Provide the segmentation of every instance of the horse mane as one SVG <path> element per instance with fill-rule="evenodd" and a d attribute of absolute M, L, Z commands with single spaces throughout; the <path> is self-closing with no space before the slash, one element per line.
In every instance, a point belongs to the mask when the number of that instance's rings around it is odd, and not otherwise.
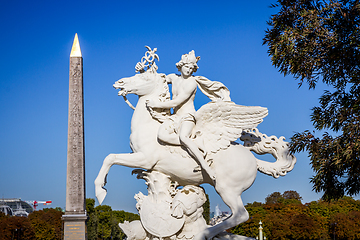
<path fill-rule="evenodd" d="M 166 79 L 166 75 L 162 73 L 161 73 L 157 75 L 163 80 L 158 82 L 162 83 L 161 89 L 159 86 L 160 93 L 159 94 L 159 100 L 162 102 L 169 101 L 170 99 L 170 94 L 168 85 Z"/>
<path fill-rule="evenodd" d="M 157 85 L 156 87 L 157 89 L 156 93 L 160 102 L 165 102 L 170 100 L 170 94 L 168 85 L 166 79 L 166 75 L 162 73 L 158 74 L 159 73 L 155 73 L 155 75 L 154 75 L 156 79 Z M 171 114 L 170 109 L 156 109 L 148 108 L 148 109 L 150 113 L 153 118 L 161 123 L 162 123 L 169 118 L 170 118 Z"/>

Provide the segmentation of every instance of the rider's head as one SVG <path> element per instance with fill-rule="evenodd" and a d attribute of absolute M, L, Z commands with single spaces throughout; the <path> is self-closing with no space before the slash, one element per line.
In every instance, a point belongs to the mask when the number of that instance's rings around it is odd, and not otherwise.
<path fill-rule="evenodd" d="M 201 56 L 195 57 L 195 53 L 193 49 L 192 51 L 187 54 L 182 55 L 181 59 L 177 64 L 176 62 L 176 66 L 180 72 L 181 70 L 181 68 L 185 65 L 187 65 L 191 67 L 193 71 L 192 71 L 193 73 L 197 71 L 198 67 L 197 63 Z"/>

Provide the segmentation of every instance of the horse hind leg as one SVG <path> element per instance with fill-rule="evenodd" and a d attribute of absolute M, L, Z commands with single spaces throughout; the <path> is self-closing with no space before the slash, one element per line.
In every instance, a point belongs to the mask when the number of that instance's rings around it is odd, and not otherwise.
<path fill-rule="evenodd" d="M 222 198 L 225 204 L 231 209 L 232 215 L 222 222 L 214 226 L 210 227 L 206 229 L 202 232 L 197 235 L 194 240 L 200 240 L 211 239 L 220 233 L 228 229 L 246 221 L 249 219 L 249 215 L 243 204 L 240 194 L 236 193 L 236 191 L 232 192 L 229 188 L 229 190 L 220 192 L 218 191 Z"/>

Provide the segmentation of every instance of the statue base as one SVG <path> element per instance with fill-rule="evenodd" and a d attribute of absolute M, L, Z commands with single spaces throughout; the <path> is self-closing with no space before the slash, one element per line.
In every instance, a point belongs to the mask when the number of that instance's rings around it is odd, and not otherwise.
<path fill-rule="evenodd" d="M 157 240 L 161 239 L 170 240 L 194 240 L 196 235 L 202 232 L 209 227 L 203 217 L 203 205 L 206 200 L 206 195 L 203 188 L 192 185 L 180 186 L 168 176 L 162 173 L 155 171 L 146 171 L 137 169 L 132 172 L 138 174 L 138 179 L 144 179 L 148 188 L 148 196 L 140 192 L 134 196 L 137 201 L 136 207 L 139 212 L 141 220 L 129 222 L 120 223 L 119 226 L 127 236 L 127 240 Z M 254 240 L 256 239 L 223 232 L 213 238 L 217 240 Z"/>
<path fill-rule="evenodd" d="M 86 221 L 89 217 L 85 214 L 72 214 L 64 213 L 66 214 L 62 216 L 62 219 L 64 223 L 64 240 L 85 240 L 87 239 L 86 228 Z"/>

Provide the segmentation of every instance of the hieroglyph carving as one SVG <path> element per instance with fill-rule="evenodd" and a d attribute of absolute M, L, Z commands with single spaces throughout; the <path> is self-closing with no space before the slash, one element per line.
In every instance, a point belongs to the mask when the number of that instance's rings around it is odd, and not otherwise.
<path fill-rule="evenodd" d="M 268 114 L 267 108 L 256 106 L 246 106 L 238 105 L 231 101 L 230 92 L 223 83 L 192 75 L 197 71 L 200 57 L 196 57 L 194 51 L 184 54 L 176 65 L 181 74 L 167 74 L 157 73 L 158 68 L 154 62 L 159 59 L 155 49 L 147 48 L 148 50 L 140 62 L 136 64 L 136 75 L 118 80 L 113 86 L 119 90 L 118 96 L 123 96 L 127 104 L 134 109 L 131 128 L 130 143 L 133 153 L 117 154 L 109 154 L 105 159 L 95 182 L 96 197 L 101 205 L 107 193 L 105 188 L 106 178 L 110 168 L 114 164 L 148 170 L 140 176 L 148 182 L 148 197 L 140 193 L 136 196 L 141 222 L 124 223 L 121 227 L 130 239 L 161 238 L 181 239 L 185 238 L 198 240 L 215 238 L 238 239 L 251 239 L 243 236 L 229 235 L 223 231 L 247 220 L 249 216 L 241 199 L 241 194 L 253 184 L 258 170 L 276 178 L 284 175 L 293 169 L 296 159 L 293 155 L 289 154 L 288 146 L 283 137 L 268 136 L 259 132 L 257 127 Z M 211 184 L 232 212 L 229 218 L 214 226 L 207 226 L 199 214 L 202 210 L 202 188 L 196 187 L 204 183 Z M 194 98 L 198 87 L 212 101 L 195 111 Z M 277 161 L 268 162 L 257 159 L 251 151 L 261 154 L 272 154 Z M 140 96 L 135 108 L 126 98 L 127 93 Z M 172 84 L 172 100 L 170 96 L 168 84 Z M 240 138 L 244 145 L 235 141 Z M 193 191 L 197 194 L 186 194 Z"/>
<path fill-rule="evenodd" d="M 68 127 L 68 142 L 67 159 L 68 157 L 67 166 L 67 187 L 66 210 L 67 213 L 85 214 L 85 205 L 84 198 L 85 200 L 84 159 L 84 135 L 83 102 L 83 62 L 82 57 L 70 57 L 69 87 L 69 104 Z"/>

